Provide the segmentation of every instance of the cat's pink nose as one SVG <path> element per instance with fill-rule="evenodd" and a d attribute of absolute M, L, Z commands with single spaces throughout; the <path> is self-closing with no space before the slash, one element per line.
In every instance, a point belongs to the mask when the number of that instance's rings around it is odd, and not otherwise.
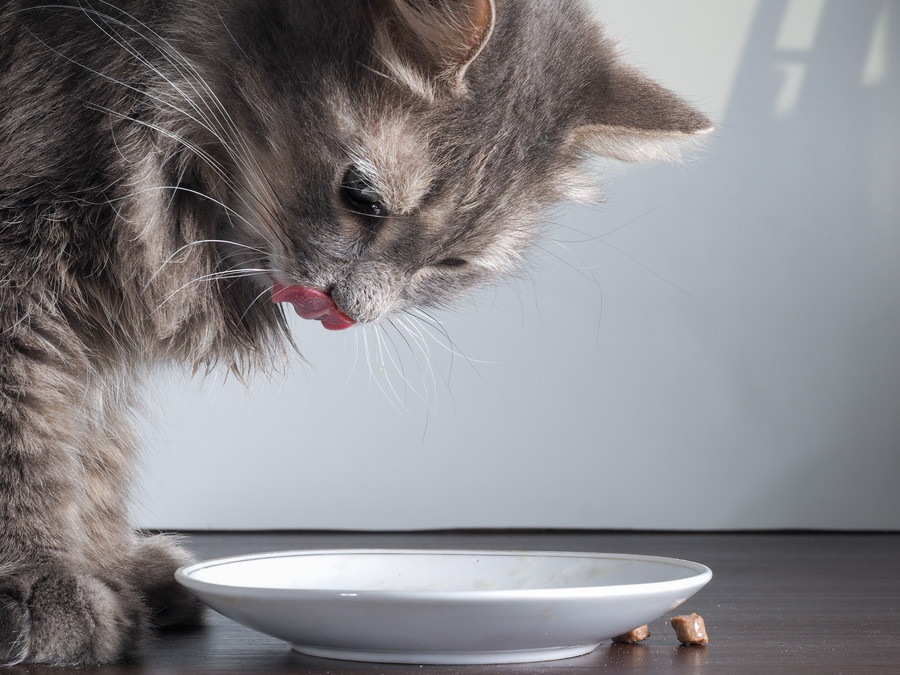
<path fill-rule="evenodd" d="M 301 286 L 284 286 L 276 282 L 272 290 L 272 301 L 277 303 L 288 302 L 293 305 L 297 314 L 303 318 L 321 321 L 324 328 L 331 330 L 340 330 L 348 328 L 354 325 L 355 321 L 342 312 L 337 307 L 330 295 L 320 290 Z"/>

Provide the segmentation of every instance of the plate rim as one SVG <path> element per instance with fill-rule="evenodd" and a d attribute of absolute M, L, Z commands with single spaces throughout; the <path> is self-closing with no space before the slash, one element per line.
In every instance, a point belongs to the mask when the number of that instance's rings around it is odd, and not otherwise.
<path fill-rule="evenodd" d="M 223 595 L 243 595 L 250 593 L 260 596 L 319 598 L 391 599 L 408 601 L 423 600 L 478 600 L 560 598 L 594 598 L 656 593 L 664 590 L 701 589 L 713 578 L 713 571 L 706 565 L 685 559 L 654 555 L 584 551 L 479 549 L 353 548 L 330 548 L 326 549 L 297 549 L 254 553 L 214 558 L 177 568 L 174 576 L 177 582 L 188 589 L 203 592 L 213 592 Z M 318 555 L 427 555 L 539 557 L 628 560 L 638 562 L 650 562 L 684 568 L 694 573 L 681 579 L 622 584 L 554 588 L 470 590 L 361 589 L 352 587 L 338 588 L 276 588 L 234 584 L 223 584 L 200 580 L 191 575 L 204 569 L 254 560 L 291 557 L 308 557 Z"/>

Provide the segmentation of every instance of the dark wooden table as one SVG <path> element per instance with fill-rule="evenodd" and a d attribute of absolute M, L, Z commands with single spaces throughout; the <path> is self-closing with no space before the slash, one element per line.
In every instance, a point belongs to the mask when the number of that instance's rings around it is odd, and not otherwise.
<path fill-rule="evenodd" d="M 651 624 L 652 638 L 640 645 L 603 644 L 590 655 L 559 661 L 507 666 L 402 666 L 322 660 L 292 652 L 286 644 L 251 631 L 211 612 L 207 627 L 157 637 L 133 663 L 95 668 L 71 669 L 20 666 L 0 672 L 42 674 L 74 671 L 82 674 L 191 673 L 273 673 L 421 675 L 444 673 L 478 674 L 623 672 L 648 673 L 900 673 L 900 534 L 776 533 L 701 534 L 546 532 L 453 532 L 396 534 L 299 533 L 295 534 L 191 534 L 188 542 L 201 558 L 274 550 L 321 548 L 476 548 L 593 551 L 661 555 L 695 560 L 711 566 L 715 576 L 710 584 L 675 613 L 696 611 L 705 617 L 711 640 L 709 647 L 681 647 L 664 618 Z"/>

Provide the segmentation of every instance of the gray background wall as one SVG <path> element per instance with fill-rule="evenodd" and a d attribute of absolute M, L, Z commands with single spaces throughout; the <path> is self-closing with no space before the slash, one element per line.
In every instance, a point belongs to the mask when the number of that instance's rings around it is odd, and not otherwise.
<path fill-rule="evenodd" d="M 594 4 L 633 61 L 711 114 L 720 126 L 701 158 L 684 166 L 611 167 L 608 205 L 598 209 L 567 206 L 554 213 L 555 235 L 537 251 L 528 274 L 439 316 L 443 329 L 423 325 L 403 334 L 392 327 L 329 333 L 314 323 L 297 322 L 296 334 L 307 359 L 279 378 L 254 381 L 247 393 L 236 383 L 159 377 L 144 469 L 136 488 L 135 522 L 147 527 L 399 529 L 453 527 L 716 528 L 900 528 L 900 210 L 900 6 L 888 0 L 597 0 Z"/>

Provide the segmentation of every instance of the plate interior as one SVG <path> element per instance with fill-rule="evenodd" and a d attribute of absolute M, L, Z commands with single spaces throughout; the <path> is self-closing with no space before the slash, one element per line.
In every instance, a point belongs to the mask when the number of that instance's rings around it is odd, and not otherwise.
<path fill-rule="evenodd" d="M 189 572 L 190 577 L 199 582 L 227 586 L 251 588 L 350 591 L 445 592 L 510 591 L 589 588 L 665 582 L 695 577 L 698 573 L 697 565 L 674 560 L 632 556 L 553 555 L 529 553 L 366 551 L 345 552 L 291 553 L 250 557 L 201 566 Z"/>

